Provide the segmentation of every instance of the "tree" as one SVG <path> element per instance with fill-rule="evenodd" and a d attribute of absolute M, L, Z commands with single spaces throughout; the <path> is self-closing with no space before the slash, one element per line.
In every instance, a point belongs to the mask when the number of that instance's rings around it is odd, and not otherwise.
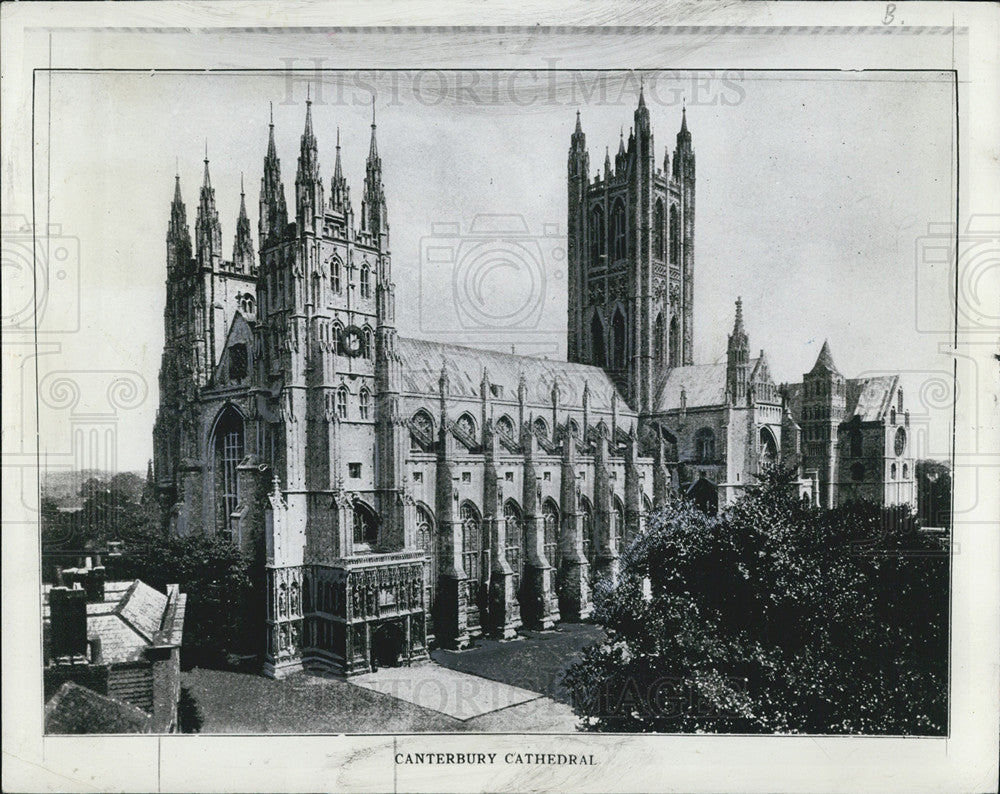
<path fill-rule="evenodd" d="M 610 731 L 664 731 L 943 734 L 946 728 L 948 556 L 920 533 L 908 509 L 859 504 L 828 511 L 805 505 L 793 497 L 790 473 L 774 470 L 763 476 L 761 483 L 718 517 L 709 517 L 682 500 L 655 515 L 650 529 L 624 550 L 618 582 L 603 581 L 595 590 L 595 618 L 607 628 L 608 641 L 591 647 L 566 673 L 564 683 L 574 696 L 574 707 L 590 729 Z"/>
<path fill-rule="evenodd" d="M 924 526 L 951 528 L 951 499 L 952 479 L 949 464 L 934 460 L 918 460 L 914 466 L 918 492 L 918 514 Z"/>
<path fill-rule="evenodd" d="M 219 536 L 194 535 L 183 537 L 163 533 L 156 524 L 135 534 L 129 537 L 122 557 L 114 561 L 112 579 L 139 579 L 164 592 L 170 583 L 176 583 L 187 596 L 184 635 L 185 663 L 219 663 L 230 653 L 243 654 L 259 653 L 263 634 L 258 615 L 257 593 L 262 592 L 262 582 L 253 561 L 229 540 Z"/>

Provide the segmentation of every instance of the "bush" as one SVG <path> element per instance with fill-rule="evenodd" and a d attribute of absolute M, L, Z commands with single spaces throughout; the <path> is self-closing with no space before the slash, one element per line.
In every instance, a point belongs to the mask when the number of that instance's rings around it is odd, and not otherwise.
<path fill-rule="evenodd" d="M 805 506 L 792 496 L 789 472 L 775 471 L 716 519 L 681 501 L 655 515 L 650 529 L 623 552 L 618 583 L 605 583 L 595 591 L 595 618 L 608 629 L 608 642 L 587 649 L 582 660 L 569 668 L 563 682 L 574 695 L 574 707 L 590 729 L 607 731 L 868 733 L 940 735 L 946 732 L 948 557 L 932 540 L 923 538 L 909 510 L 860 503 L 829 511 Z"/>

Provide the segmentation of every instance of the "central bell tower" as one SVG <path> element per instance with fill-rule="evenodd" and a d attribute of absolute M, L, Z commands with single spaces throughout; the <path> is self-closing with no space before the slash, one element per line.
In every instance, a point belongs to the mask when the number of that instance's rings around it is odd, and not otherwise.
<path fill-rule="evenodd" d="M 638 103 L 627 143 L 622 129 L 614 164 L 606 148 L 603 172 L 591 178 L 589 158 L 579 112 L 570 144 L 568 160 L 568 255 L 569 261 L 568 360 L 603 367 L 622 390 L 631 408 L 641 413 L 652 410 L 657 380 L 664 369 L 692 364 L 695 174 L 695 157 L 684 109 L 671 165 L 670 152 L 665 152 L 661 170 L 656 164 L 650 116 L 641 86 Z"/>

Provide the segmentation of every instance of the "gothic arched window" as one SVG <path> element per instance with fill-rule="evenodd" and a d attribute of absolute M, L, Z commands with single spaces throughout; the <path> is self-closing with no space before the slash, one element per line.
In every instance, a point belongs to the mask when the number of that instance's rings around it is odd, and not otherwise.
<path fill-rule="evenodd" d="M 620 199 L 615 202 L 612 214 L 612 254 L 615 261 L 626 259 L 627 253 L 626 218 L 624 203 Z"/>
<path fill-rule="evenodd" d="M 371 297 L 371 271 L 369 266 L 366 262 L 361 268 L 360 279 L 360 285 L 361 297 L 366 299 Z"/>
<path fill-rule="evenodd" d="M 593 534 L 594 530 L 593 523 L 593 509 L 589 500 L 585 497 L 581 497 L 581 519 L 583 542 L 583 549 L 585 557 L 593 569 L 595 561 L 595 546 Z"/>
<path fill-rule="evenodd" d="M 245 445 L 245 428 L 243 416 L 231 405 L 226 407 L 217 419 L 213 433 L 214 464 L 213 468 L 217 515 L 216 527 L 219 532 L 227 534 L 235 541 L 238 518 L 234 516 L 240 501 L 238 467 L 243 457 Z"/>
<path fill-rule="evenodd" d="M 515 436 L 515 428 L 513 420 L 508 415 L 503 415 L 497 420 L 496 427 L 498 433 L 509 439 L 513 440 Z"/>
<path fill-rule="evenodd" d="M 364 544 L 373 545 L 377 543 L 378 535 L 378 516 L 372 509 L 362 502 L 355 501 L 353 507 L 353 536 L 355 544 Z"/>
<path fill-rule="evenodd" d="M 773 434 L 770 429 L 766 427 L 762 427 L 760 431 L 760 457 L 762 465 L 767 466 L 773 466 L 777 461 L 777 445 Z"/>
<path fill-rule="evenodd" d="M 655 365 L 660 366 L 664 365 L 664 343 L 665 327 L 662 313 L 659 313 L 654 323 L 653 336 L 654 361 Z"/>
<path fill-rule="evenodd" d="M 462 530 L 462 542 L 463 564 L 466 576 L 468 605 L 473 606 L 478 605 L 479 588 L 481 579 L 480 560 L 481 536 L 481 518 L 478 510 L 471 502 L 466 501 L 461 504 L 459 513 Z"/>
<path fill-rule="evenodd" d="M 463 413 L 456 422 L 457 427 L 464 433 L 474 440 L 476 437 L 476 423 L 472 416 L 468 413 Z"/>
<path fill-rule="evenodd" d="M 625 512 L 624 507 L 620 499 L 616 496 L 614 499 L 610 545 L 612 551 L 617 551 L 619 547 L 619 540 L 623 535 L 625 524 Z"/>
<path fill-rule="evenodd" d="M 604 330 L 603 324 L 595 311 L 591 323 L 591 354 L 592 364 L 603 368 L 606 364 Z"/>
<path fill-rule="evenodd" d="M 676 205 L 672 205 L 670 209 L 669 218 L 669 242 L 670 264 L 678 264 L 680 257 L 680 231 L 678 211 Z"/>
<path fill-rule="evenodd" d="M 436 538 L 434 528 L 434 518 L 430 510 L 421 504 L 416 506 L 416 537 L 417 545 L 429 558 L 425 583 L 425 606 L 428 619 L 428 632 L 433 631 L 433 607 L 435 600 L 437 579 L 438 561 Z"/>
<path fill-rule="evenodd" d="M 613 366 L 620 371 L 626 369 L 626 329 L 624 317 L 620 310 L 617 310 L 612 323 L 613 351 Z"/>
<path fill-rule="evenodd" d="M 662 260 L 664 257 L 664 221 L 665 223 L 663 204 L 662 200 L 657 200 L 654 208 L 653 219 L 653 256 Z"/>
<path fill-rule="evenodd" d="M 515 500 L 509 499 L 504 504 L 503 511 L 506 537 L 505 556 L 513 572 L 514 593 L 519 593 L 520 583 L 523 571 L 523 560 L 522 556 L 523 544 L 522 538 L 523 526 L 521 510 Z"/>
<path fill-rule="evenodd" d="M 715 434 L 710 428 L 704 427 L 697 431 L 695 437 L 696 457 L 697 461 L 705 463 L 712 462 L 715 458 Z"/>
<path fill-rule="evenodd" d="M 371 329 L 367 325 L 363 328 L 362 335 L 362 348 L 361 346 L 362 357 L 366 359 L 371 359 L 373 355 L 373 335 Z"/>
<path fill-rule="evenodd" d="M 410 421 L 411 431 L 411 449 L 419 451 L 423 451 L 433 443 L 434 437 L 434 424 L 431 416 L 425 409 L 420 409 L 412 416 Z"/>
<path fill-rule="evenodd" d="M 542 508 L 542 514 L 544 529 L 544 553 L 548 561 L 558 570 L 561 560 L 559 545 L 559 510 L 552 498 L 547 498 L 544 502 Z"/>
<path fill-rule="evenodd" d="M 536 435 L 544 438 L 548 438 L 548 429 L 546 421 L 541 417 L 536 417 L 532 424 L 532 428 Z"/>
<path fill-rule="evenodd" d="M 335 354 L 339 353 L 341 335 L 343 331 L 343 326 L 338 322 L 334 322 L 332 330 L 332 338 L 331 345 L 333 353 Z"/>
<path fill-rule="evenodd" d="M 348 392 L 346 387 L 340 387 L 337 392 L 337 414 L 340 419 L 347 419 Z"/>
<path fill-rule="evenodd" d="M 359 415 L 361 419 L 370 419 L 370 409 L 371 395 L 367 388 L 362 388 L 359 394 Z"/>
<path fill-rule="evenodd" d="M 335 257 L 330 261 L 331 279 L 331 285 L 332 291 L 336 294 L 340 294 L 342 289 L 342 265 L 340 259 Z"/>
<path fill-rule="evenodd" d="M 599 204 L 593 208 L 590 218 L 590 251 L 592 264 L 600 264 L 605 252 L 605 245 L 606 235 L 604 215 L 604 210 Z"/>
<path fill-rule="evenodd" d="M 669 366 L 675 367 L 680 365 L 680 330 L 677 317 L 673 317 L 670 324 L 669 343 Z"/>

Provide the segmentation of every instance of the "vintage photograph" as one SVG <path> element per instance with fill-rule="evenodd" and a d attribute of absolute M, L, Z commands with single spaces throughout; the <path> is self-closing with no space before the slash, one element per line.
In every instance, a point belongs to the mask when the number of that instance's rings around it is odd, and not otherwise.
<path fill-rule="evenodd" d="M 343 70 L 309 65 L 282 70 L 182 72 L 52 70 L 36 81 L 35 107 L 46 156 L 36 164 L 36 218 L 4 218 L 28 249 L 41 244 L 53 285 L 45 322 L 36 328 L 30 281 L 5 286 L 25 291 L 24 328 L 75 331 L 37 365 L 44 730 L 48 734 L 684 733 L 948 736 L 955 370 L 929 329 L 949 333 L 955 301 L 940 230 L 956 217 L 956 81 L 953 72 L 886 70 Z"/>

